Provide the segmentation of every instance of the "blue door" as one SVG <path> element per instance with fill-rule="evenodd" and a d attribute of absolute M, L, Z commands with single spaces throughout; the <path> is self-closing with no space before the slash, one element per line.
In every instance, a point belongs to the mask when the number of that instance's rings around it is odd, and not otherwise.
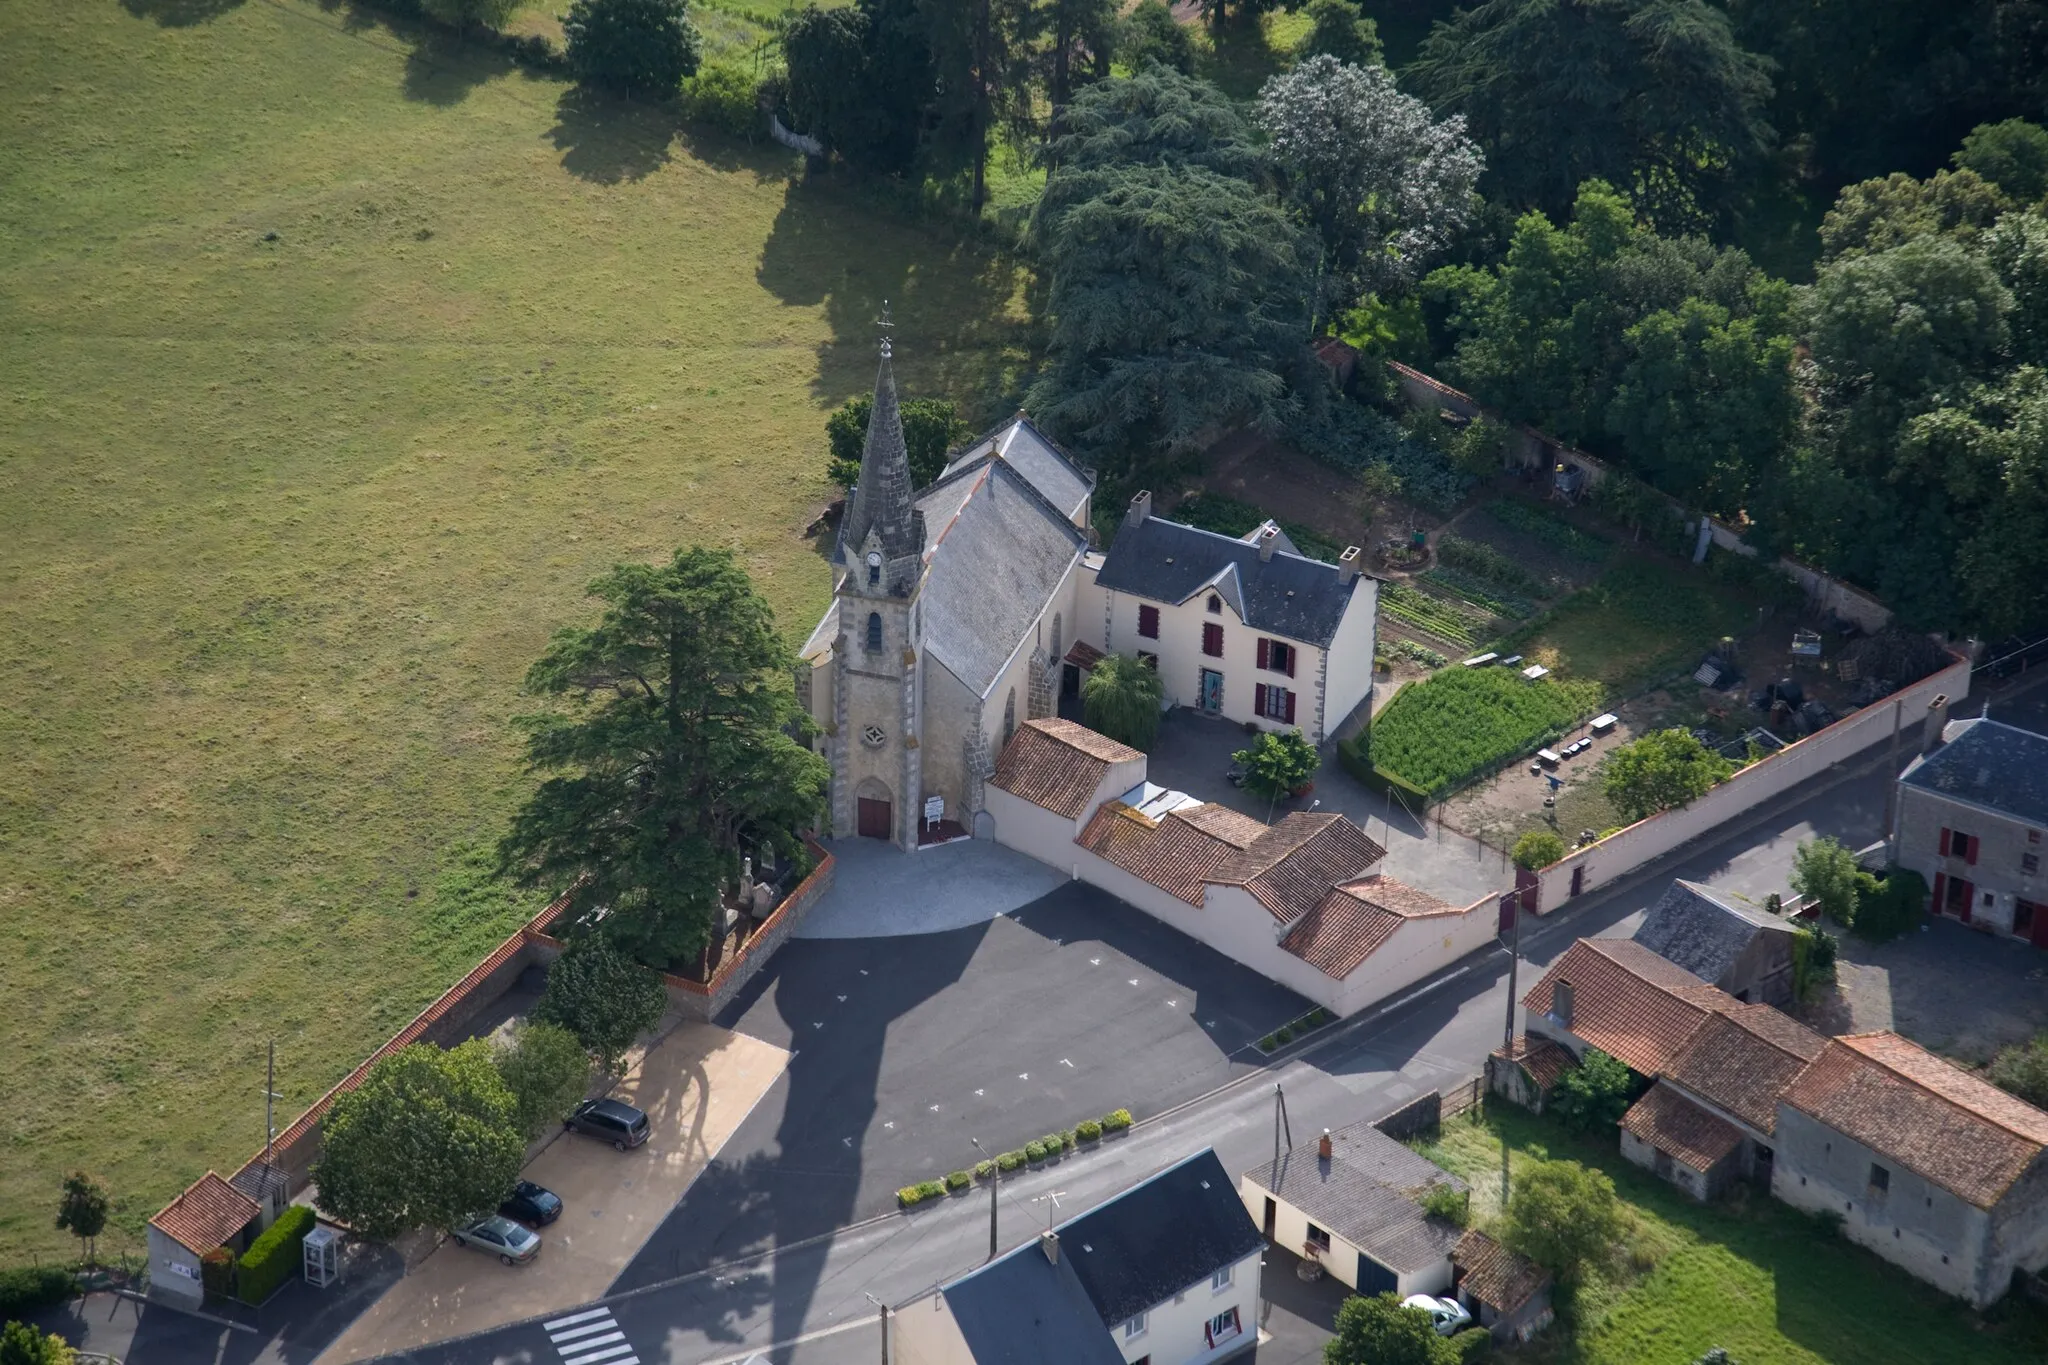
<path fill-rule="evenodd" d="M 1203 668 L 1200 673 L 1200 709 L 1206 714 L 1220 714 L 1222 704 L 1223 676 L 1219 671 Z"/>
<path fill-rule="evenodd" d="M 1396 1292 L 1398 1287 L 1398 1277 L 1394 1271 L 1388 1269 L 1361 1252 L 1358 1258 L 1356 1291 L 1360 1296 L 1370 1297 L 1382 1293 Z"/>

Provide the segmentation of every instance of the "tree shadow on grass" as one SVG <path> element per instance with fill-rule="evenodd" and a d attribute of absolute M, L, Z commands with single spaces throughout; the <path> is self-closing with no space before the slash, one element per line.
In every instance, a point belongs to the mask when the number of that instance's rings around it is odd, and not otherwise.
<path fill-rule="evenodd" d="M 578 178 L 603 184 L 637 181 L 655 172 L 669 161 L 676 130 L 676 110 L 668 104 L 627 101 L 575 86 L 564 92 L 557 103 L 556 123 L 548 135 L 562 154 L 562 166 Z"/>
<path fill-rule="evenodd" d="M 792 183 L 761 255 L 756 277 L 777 299 L 801 307 L 823 307 L 833 338 L 819 348 L 813 395 L 833 406 L 872 387 L 875 376 L 877 323 L 886 300 L 894 322 L 896 368 L 904 397 L 943 397 L 957 402 L 971 422 L 984 425 L 1012 412 L 1025 385 L 1034 324 L 1016 304 L 1028 276 L 1023 265 L 985 239 L 914 219 L 876 194 L 823 175 Z"/>
<path fill-rule="evenodd" d="M 720 171 L 751 171 L 758 183 L 791 180 L 803 170 L 802 154 L 782 146 L 765 137 L 748 142 L 720 132 L 684 124 L 678 130 L 678 139 L 684 152 L 693 159 Z"/>
<path fill-rule="evenodd" d="M 246 0 L 122 0 L 123 8 L 135 17 L 153 19 L 162 27 L 187 27 L 209 22 L 242 5 Z"/>
<path fill-rule="evenodd" d="M 518 69 L 503 53 L 437 28 L 420 28 L 405 64 L 402 89 L 406 98 L 446 108 L 464 101 L 475 88 Z"/>

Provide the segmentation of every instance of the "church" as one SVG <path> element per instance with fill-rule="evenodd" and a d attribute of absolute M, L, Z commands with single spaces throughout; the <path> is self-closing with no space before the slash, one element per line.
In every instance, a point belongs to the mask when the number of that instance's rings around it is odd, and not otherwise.
<path fill-rule="evenodd" d="M 908 851 L 943 837 L 991 833 L 984 794 L 998 756 L 1024 721 L 1055 716 L 1061 695 L 1077 695 L 1084 673 L 1107 652 L 1134 653 L 1160 670 L 1167 703 L 1260 729 L 1299 729 L 1318 745 L 1371 699 L 1377 594 L 1354 546 L 1333 565 L 1304 557 L 1271 521 L 1238 539 L 1153 517 L 1149 492 L 1136 496 L 1106 554 L 1091 548 L 1090 526 L 1095 480 L 1021 413 L 954 454 L 930 486 L 913 488 L 888 342 L 884 337 L 858 482 L 848 496 L 832 554 L 834 600 L 803 647 L 796 683 L 831 769 L 830 833 L 885 839 Z"/>

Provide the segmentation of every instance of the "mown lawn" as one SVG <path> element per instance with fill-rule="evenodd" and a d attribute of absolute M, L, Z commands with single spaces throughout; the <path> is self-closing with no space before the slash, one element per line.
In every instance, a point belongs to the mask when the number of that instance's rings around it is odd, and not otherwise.
<path fill-rule="evenodd" d="M 1430 1158 L 1474 1184 L 1474 1217 L 1483 1223 L 1499 1212 L 1503 1161 L 1512 1173 L 1533 1159 L 1566 1158 L 1599 1168 L 1612 1177 L 1625 1204 L 1630 1232 L 1612 1267 L 1592 1275 L 1574 1304 L 1546 1334 L 1509 1358 L 1560 1365 L 1685 1365 L 1714 1346 L 1724 1347 L 1739 1365 L 2015 1365 L 2048 1357 L 2048 1313 L 2014 1299 L 1981 1316 L 1755 1190 L 1705 1207 L 1622 1159 L 1613 1139 L 1579 1139 L 1543 1119 L 1496 1101 L 1483 1118 L 1454 1120 L 1421 1147 Z"/>
<path fill-rule="evenodd" d="M 1560 673 L 1599 681 L 1614 700 L 1628 696 L 1691 668 L 1726 635 L 1742 637 L 1758 627 L 1757 600 L 1709 578 L 1697 568 L 1657 558 L 1631 556 L 1606 571 L 1597 582 L 1577 592 L 1527 630 L 1510 636 L 1499 648 L 1520 653 Z"/>
<path fill-rule="evenodd" d="M 76 1250 L 51 1224 L 60 1173 L 85 1166 L 109 1181 L 128 1232 L 206 1167 L 231 1170 L 261 1144 L 264 1042 L 277 1040 L 281 1116 L 293 1115 L 463 971 L 526 910 L 482 880 L 475 859 L 523 788 L 509 726 L 519 678 L 552 627 L 588 613 L 581 586 L 611 562 L 702 542 L 736 549 L 795 638 L 807 631 L 829 585 L 804 528 L 824 505 L 823 413 L 873 379 L 872 318 L 893 301 L 905 391 L 959 398 L 977 419 L 1012 408 L 1030 331 L 1011 263 L 883 216 L 797 173 L 784 154 L 679 136 L 660 109 L 612 105 L 325 0 L 95 0 L 0 7 L 9 76 L 0 89 L 0 586 L 0 993 L 8 1001 L 0 1087 L 0 1261 Z"/>

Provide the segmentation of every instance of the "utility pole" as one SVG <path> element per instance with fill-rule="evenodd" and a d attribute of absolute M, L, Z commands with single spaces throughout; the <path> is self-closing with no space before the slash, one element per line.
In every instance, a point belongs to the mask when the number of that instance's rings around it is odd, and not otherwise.
<path fill-rule="evenodd" d="M 1890 765 L 1887 775 L 1885 820 L 1884 824 L 1887 860 L 1894 854 L 1894 832 L 1898 779 L 1900 771 L 1899 756 L 1901 733 L 1903 698 L 1894 701 L 1894 721 L 1892 730 L 1890 750 Z"/>
<path fill-rule="evenodd" d="M 282 1097 L 274 1090 L 275 1056 L 274 1038 L 268 1045 L 268 1058 L 265 1093 L 266 1133 L 264 1148 L 264 1161 L 266 1168 L 273 1167 L 274 1142 L 275 1130 L 273 1119 L 273 1106 L 275 1099 Z M 268 1187 L 268 1178 L 266 1173 L 266 1190 Z"/>
<path fill-rule="evenodd" d="M 890 1309 L 885 1302 L 871 1293 L 864 1291 L 862 1295 L 878 1308 L 881 1336 L 881 1365 L 891 1365 L 891 1358 L 889 1338 Z"/>
<path fill-rule="evenodd" d="M 998 1189 L 1000 1181 L 1000 1163 L 988 1154 L 978 1139 L 970 1137 L 970 1142 L 990 1164 L 990 1188 L 991 1194 L 988 1261 L 994 1261 L 998 1252 Z"/>
<path fill-rule="evenodd" d="M 1511 1048 L 1514 1035 L 1515 1012 L 1517 1003 L 1517 975 L 1518 971 L 1520 926 L 1523 916 L 1523 892 L 1519 886 L 1513 894 L 1513 903 L 1511 929 L 1510 963 L 1504 1035 L 1504 1046 Z"/>
<path fill-rule="evenodd" d="M 1291 1151 L 1291 1124 L 1286 1113 L 1282 1087 L 1276 1082 L 1275 1088 L 1274 1151 L 1275 1181 L 1280 1179 L 1278 1168 L 1282 1153 L 1282 1134 L 1284 1129 L 1286 1136 L 1286 1148 Z"/>

